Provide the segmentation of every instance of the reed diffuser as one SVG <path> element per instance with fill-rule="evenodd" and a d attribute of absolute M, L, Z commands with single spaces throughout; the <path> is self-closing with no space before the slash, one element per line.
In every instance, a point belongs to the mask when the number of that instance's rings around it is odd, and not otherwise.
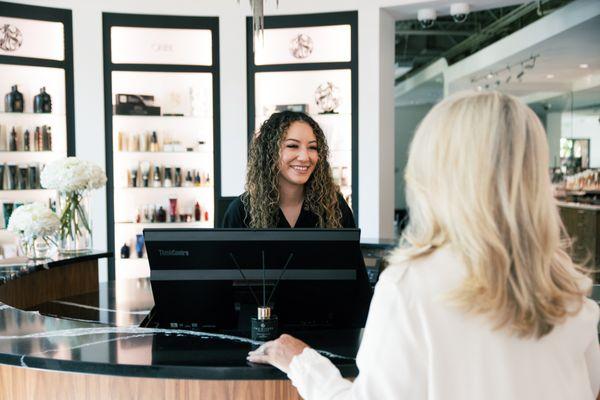
<path fill-rule="evenodd" d="M 266 273 L 265 256 L 264 251 L 261 251 L 262 265 L 262 302 L 259 301 L 251 285 L 247 285 L 257 304 L 257 312 L 256 316 L 251 317 L 251 339 L 259 341 L 268 341 L 276 338 L 278 333 L 278 320 L 277 316 L 273 314 L 270 305 L 271 300 L 289 264 L 293 257 L 293 253 L 290 254 L 282 271 L 268 297 L 266 295 Z M 245 282 L 249 281 L 232 253 L 229 254 L 238 269 Z"/>

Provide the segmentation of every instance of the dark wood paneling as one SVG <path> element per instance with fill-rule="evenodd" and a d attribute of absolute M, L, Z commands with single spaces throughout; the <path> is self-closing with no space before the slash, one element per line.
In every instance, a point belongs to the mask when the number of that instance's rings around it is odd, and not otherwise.
<path fill-rule="evenodd" d="M 44 270 L 40 270 L 10 281 L 0 285 L 0 301 L 19 309 L 26 309 L 48 301 L 89 292 L 98 291 L 98 260 L 85 260 L 68 265 Z"/>

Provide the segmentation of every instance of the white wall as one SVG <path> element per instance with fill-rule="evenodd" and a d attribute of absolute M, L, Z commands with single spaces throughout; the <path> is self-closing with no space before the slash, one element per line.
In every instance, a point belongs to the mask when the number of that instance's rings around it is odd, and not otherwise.
<path fill-rule="evenodd" d="M 433 104 L 426 104 L 424 105 L 404 106 L 395 108 L 395 208 L 400 209 L 406 209 L 404 173 L 408 157 L 409 146 L 418 125 L 427 113 L 432 108 Z"/>
<path fill-rule="evenodd" d="M 243 191 L 246 157 L 246 116 L 247 112 L 246 97 L 245 17 L 251 13 L 247 1 L 223 0 L 148 0 L 143 2 L 136 0 L 111 0 L 95 1 L 73 0 L 24 0 L 17 3 L 72 9 L 73 19 L 76 150 L 79 157 L 93 161 L 104 167 L 105 157 L 103 97 L 102 12 L 200 16 L 218 16 L 220 27 L 220 54 L 222 195 L 237 195 Z M 393 163 L 393 63 L 394 29 L 393 18 L 380 7 L 414 3 L 418 0 L 380 0 L 364 1 L 354 0 L 304 1 L 282 0 L 277 9 L 274 1 L 266 1 L 266 15 L 276 15 L 359 10 L 359 197 L 360 225 L 364 237 L 383 238 L 392 236 L 394 183 L 391 171 Z M 95 248 L 106 248 L 106 203 L 104 190 L 95 193 L 93 197 L 94 243 Z"/>

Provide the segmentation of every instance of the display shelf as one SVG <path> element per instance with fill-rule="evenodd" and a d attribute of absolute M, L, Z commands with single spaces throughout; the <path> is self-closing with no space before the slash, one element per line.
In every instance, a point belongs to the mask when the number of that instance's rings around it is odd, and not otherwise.
<path fill-rule="evenodd" d="M 168 155 L 175 154 L 179 155 L 183 154 L 198 155 L 211 155 L 214 153 L 211 151 L 154 151 L 156 152 L 148 151 L 116 151 L 115 154 L 130 155 L 147 155 L 151 154 L 156 155 Z"/>
<path fill-rule="evenodd" d="M 317 122 L 325 134 L 330 153 L 330 163 L 334 177 L 341 177 L 341 170 L 348 173 L 349 184 L 340 189 L 344 197 L 351 197 L 351 206 L 358 221 L 358 34 L 358 12 L 340 12 L 336 13 L 277 16 L 266 16 L 264 22 L 264 44 L 255 45 L 251 18 L 247 17 L 248 91 L 248 141 L 266 119 L 277 110 L 291 109 L 304 111 Z M 334 109 L 334 113 L 325 112 Z M 336 178 L 336 185 L 341 182 Z"/>
<path fill-rule="evenodd" d="M 180 116 L 170 115 L 131 115 L 117 114 L 113 114 L 113 118 L 118 119 L 165 119 L 163 120 L 176 119 L 179 123 L 182 120 L 203 120 L 212 121 L 212 116 L 194 116 L 184 115 Z"/>
<path fill-rule="evenodd" d="M 212 186 L 192 186 L 188 187 L 184 186 L 176 186 L 164 187 L 120 187 L 114 189 L 121 190 L 143 190 L 141 191 L 150 190 L 170 190 L 174 189 L 179 190 L 194 190 L 192 189 L 200 190 L 213 191 L 214 187 Z"/>
<path fill-rule="evenodd" d="M 2 117 L 9 116 L 21 116 L 30 118 L 31 117 L 54 117 L 65 118 L 67 114 L 61 113 L 45 113 L 23 112 L 12 112 L 0 111 L 0 115 L 4 116 Z"/>
<path fill-rule="evenodd" d="M 218 19 L 211 17 L 192 17 L 158 16 L 105 13 L 103 25 L 104 35 L 104 50 L 106 163 L 109 181 L 107 187 L 109 249 L 118 254 L 124 243 L 128 243 L 134 253 L 136 237 L 145 228 L 209 228 L 214 226 L 215 196 L 220 191 L 219 102 Z M 159 168 L 162 179 L 166 167 L 173 171 L 171 179 L 175 178 L 174 169 L 179 167 L 184 181 L 188 172 L 210 180 L 210 185 L 194 186 L 144 187 L 130 186 L 133 177 L 140 179 L 140 170 L 152 177 L 155 166 Z M 134 223 L 142 217 L 146 220 L 161 208 L 170 216 L 172 199 L 178 200 L 175 215 L 193 215 L 196 203 L 200 207 L 203 219 L 208 214 L 207 221 L 151 223 Z M 148 276 L 147 259 L 140 265 L 136 258 L 124 260 L 117 258 L 109 264 L 109 279 L 134 276 Z M 164 45 L 173 50 L 167 59 L 155 49 L 153 37 L 160 37 Z M 140 111 L 155 115 L 129 115 Z M 151 30 L 155 36 L 142 34 Z M 190 54 L 190 48 L 197 52 L 202 54 Z M 197 64 L 188 60 L 203 60 Z"/>
<path fill-rule="evenodd" d="M 117 225 L 123 225 L 127 227 L 140 228 L 142 229 L 147 228 L 212 228 L 212 221 L 194 221 L 192 222 L 143 222 L 139 223 L 133 222 L 116 222 Z"/>
<path fill-rule="evenodd" d="M 2 143 L 0 154 L 0 164 L 35 167 L 38 181 L 41 167 L 45 164 L 56 159 L 75 154 L 73 74 L 72 43 L 72 16 L 70 10 L 16 4 L 1 2 L 0 7 L 0 26 L 11 25 L 20 30 L 24 39 L 21 45 L 14 51 L 0 50 L 0 93 L 3 99 L 0 105 L 0 130 L 3 139 L 8 141 L 13 127 L 17 133 L 17 145 L 19 150 L 14 151 L 8 150 L 8 143 Z M 56 200 L 56 190 L 40 189 L 6 189 L 2 186 L 0 190 L 0 197 L 3 203 L 21 203 L 40 202 L 46 204 L 51 200 Z M 44 125 L 50 128 L 50 133 L 44 140 L 51 143 L 52 150 L 27 151 L 23 150 L 24 132 L 30 130 L 30 147 L 35 148 L 35 127 L 40 127 L 41 132 Z M 11 92 L 12 85 L 16 85 L 23 98 L 23 112 L 10 112 L 5 98 L 6 94 Z M 40 93 L 41 88 L 45 88 L 46 93 L 51 97 L 51 113 L 34 113 L 34 97 Z M 0 240 L 0 245 L 7 243 L 14 243 L 14 238 L 5 233 Z M 5 168 L 2 181 L 5 186 L 9 172 Z"/>

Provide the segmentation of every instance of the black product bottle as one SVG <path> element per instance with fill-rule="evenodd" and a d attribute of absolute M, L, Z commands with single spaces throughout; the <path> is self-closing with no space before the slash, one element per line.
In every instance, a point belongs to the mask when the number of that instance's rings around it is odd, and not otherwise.
<path fill-rule="evenodd" d="M 129 247 L 126 242 L 122 247 L 120 251 L 121 258 L 125 259 L 130 258 L 130 247 Z"/>
<path fill-rule="evenodd" d="M 25 130 L 24 137 L 24 145 L 23 150 L 26 151 L 30 151 L 30 134 L 29 130 Z"/>
<path fill-rule="evenodd" d="M 33 108 L 35 113 L 50 113 L 52 109 L 51 96 L 46 92 L 45 87 L 42 87 L 39 94 L 34 97 L 34 101 Z"/>
<path fill-rule="evenodd" d="M 31 189 L 28 185 L 29 181 L 28 174 L 28 167 L 26 166 L 19 166 L 19 185 L 18 187 L 20 190 Z"/>
<path fill-rule="evenodd" d="M 13 127 L 10 135 L 9 144 L 9 150 L 12 151 L 17 151 L 17 134 L 15 128 Z"/>
<path fill-rule="evenodd" d="M 5 96 L 5 112 L 23 112 L 24 106 L 23 95 L 17 89 L 17 85 L 13 85 L 11 89 L 13 90 Z"/>

